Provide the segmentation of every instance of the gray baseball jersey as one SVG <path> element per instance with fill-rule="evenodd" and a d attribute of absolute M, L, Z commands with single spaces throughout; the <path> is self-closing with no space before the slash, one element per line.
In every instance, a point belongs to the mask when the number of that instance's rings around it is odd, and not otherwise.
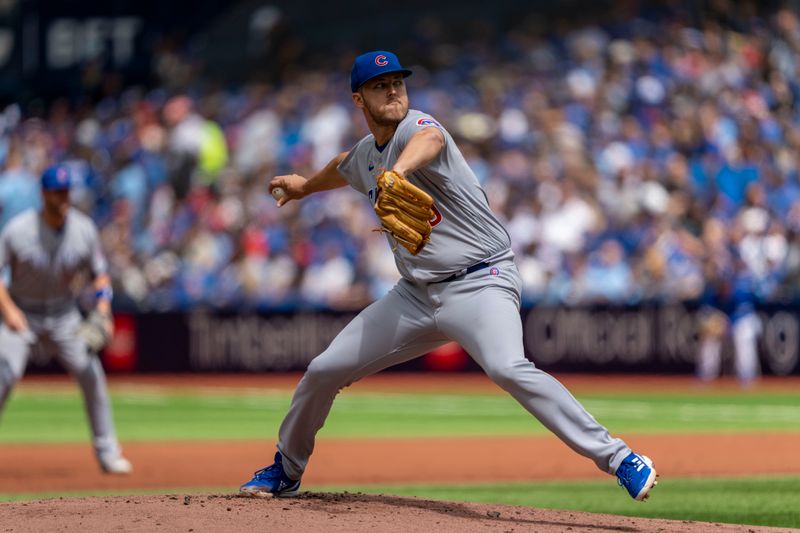
<path fill-rule="evenodd" d="M 337 167 L 351 185 L 374 201 L 375 177 L 381 167 L 391 168 L 413 134 L 427 127 L 438 127 L 446 136 L 442 152 L 428 165 L 406 177 L 434 197 L 436 217 L 430 243 L 415 257 L 400 246 L 392 246 L 402 279 L 388 294 L 365 309 L 338 334 L 328 348 L 312 361 L 297 388 L 279 432 L 278 449 L 282 452 L 284 470 L 291 479 L 300 479 L 313 450 L 317 431 L 321 428 L 339 391 L 353 382 L 388 367 L 415 358 L 451 340 L 459 343 L 493 380 L 570 447 L 593 461 L 602 470 L 613 474 L 631 450 L 622 440 L 612 437 L 561 384 L 524 357 L 520 308 L 521 279 L 513 261 L 508 234 L 490 211 L 484 193 L 449 134 L 430 116 L 412 109 L 398 127 L 392 139 L 383 147 L 376 146 L 372 134 L 361 140 Z M 481 268 L 468 269 L 482 262 Z"/>
<path fill-rule="evenodd" d="M 411 182 L 429 193 L 434 200 L 435 217 L 432 221 L 433 230 L 429 242 L 418 255 L 414 256 L 401 246 L 394 246 L 397 267 L 404 278 L 419 283 L 428 283 L 440 280 L 482 261 L 492 262 L 501 258 L 511 258 L 509 235 L 490 209 L 484 191 L 449 133 L 431 116 L 416 110 L 410 110 L 390 140 L 385 146 L 377 146 L 373 135 L 368 135 L 359 141 L 337 168 L 352 187 L 375 201 L 377 175 L 384 169 L 391 169 L 411 137 L 423 129 L 436 126 L 444 134 L 445 144 L 439 155 L 429 164 L 405 177 Z"/>
<path fill-rule="evenodd" d="M 26 316 L 29 330 L 23 333 L 13 331 L 5 324 L 0 325 L 0 412 L 4 406 L 12 388 L 24 372 L 32 344 L 39 343 L 52 352 L 77 381 L 83 393 L 92 431 L 95 451 L 101 462 L 120 456 L 120 449 L 114 427 L 104 373 L 99 359 L 88 352 L 85 343 L 76 333 L 82 320 L 77 305 L 77 293 L 94 277 L 106 272 L 106 261 L 101 251 L 97 229 L 89 217 L 74 209 L 70 209 L 63 228 L 58 232 L 44 222 L 39 212 L 32 210 L 19 214 L 8 223 L 0 234 L 0 269 L 9 266 L 11 273 L 8 291 L 12 299 Z"/>
<path fill-rule="evenodd" d="M 65 225 L 60 231 L 56 231 L 43 221 L 40 212 L 29 210 L 12 219 L 0 234 L 0 269 L 8 265 L 11 270 L 11 279 L 8 291 L 15 303 L 24 311 L 45 313 L 55 310 L 65 310 L 75 305 L 77 293 L 90 278 L 106 272 L 107 264 L 101 249 L 97 230 L 93 222 L 78 210 L 71 208 L 67 216 Z"/>

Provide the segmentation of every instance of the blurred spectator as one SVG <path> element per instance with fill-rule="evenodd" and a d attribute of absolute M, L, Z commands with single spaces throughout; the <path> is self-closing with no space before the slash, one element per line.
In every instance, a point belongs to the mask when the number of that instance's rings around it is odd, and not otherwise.
<path fill-rule="evenodd" d="M 0 176 L 0 228 L 4 227 L 9 220 L 18 214 L 30 208 L 38 209 L 41 201 L 38 183 L 38 178 L 23 165 L 22 154 L 16 139 L 11 139 L 9 143 L 5 166 Z"/>
<path fill-rule="evenodd" d="M 169 154 L 172 159 L 170 166 L 171 170 L 171 181 L 179 199 L 184 198 L 192 185 L 209 185 L 214 183 L 228 161 L 228 151 L 225 137 L 219 125 L 212 120 L 204 118 L 195 111 L 193 102 L 188 96 L 182 95 L 171 98 L 164 106 L 164 120 L 170 129 L 169 140 Z"/>
<path fill-rule="evenodd" d="M 590 302 L 620 302 L 627 303 L 630 299 L 634 287 L 631 270 L 627 262 L 621 245 L 616 240 L 605 240 L 597 252 L 589 256 L 589 264 L 583 275 L 582 285 L 586 288 L 585 299 Z"/>

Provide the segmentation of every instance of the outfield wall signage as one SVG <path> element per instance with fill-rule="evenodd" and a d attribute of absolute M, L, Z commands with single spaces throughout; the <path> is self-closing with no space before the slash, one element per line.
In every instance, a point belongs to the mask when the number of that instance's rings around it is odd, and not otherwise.
<path fill-rule="evenodd" d="M 626 371 L 631 370 L 653 371 L 692 372 L 696 355 L 699 349 L 698 310 L 681 306 L 628 308 L 588 308 L 538 307 L 523 313 L 525 353 L 542 368 L 556 370 Z M 764 373 L 782 375 L 800 372 L 798 357 L 800 350 L 800 316 L 797 310 L 775 307 L 758 310 L 763 330 L 758 343 Z M 735 354 L 729 331 L 723 342 L 723 359 L 725 367 L 731 367 Z"/>
<path fill-rule="evenodd" d="M 249 313 L 200 312 L 147 314 L 117 316 L 119 336 L 102 357 L 108 371 L 167 372 L 278 372 L 304 370 L 314 356 L 322 352 L 355 314 L 329 311 L 309 312 Z M 699 348 L 699 310 L 682 306 L 641 306 L 624 308 L 606 307 L 580 308 L 538 307 L 522 311 L 525 355 L 545 370 L 564 372 L 650 372 L 688 374 L 694 372 L 694 360 Z M 777 375 L 800 374 L 800 309 L 774 306 L 758 309 L 763 331 L 758 343 L 763 373 Z M 436 352 L 402 365 L 397 369 L 441 371 L 481 369 L 456 346 L 449 345 Z M 32 370 L 51 371 L 56 369 L 43 347 L 35 347 L 30 363 Z M 723 345 L 723 367 L 729 374 L 733 364 L 734 347 L 729 334 Z"/>

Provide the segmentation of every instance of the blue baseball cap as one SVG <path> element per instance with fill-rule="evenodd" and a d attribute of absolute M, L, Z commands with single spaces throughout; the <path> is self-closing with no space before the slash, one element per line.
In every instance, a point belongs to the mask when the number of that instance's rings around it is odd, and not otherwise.
<path fill-rule="evenodd" d="M 71 172 L 65 165 L 54 165 L 47 168 L 43 173 L 41 177 L 41 186 L 43 190 L 60 190 L 69 189 L 71 185 Z"/>
<path fill-rule="evenodd" d="M 351 73 L 351 86 L 352 92 L 356 92 L 364 83 L 371 79 L 384 74 L 398 72 L 402 73 L 404 77 L 411 75 L 412 71 L 401 66 L 399 61 L 396 55 L 387 51 L 372 51 L 361 55 L 356 58 L 353 65 Z"/>

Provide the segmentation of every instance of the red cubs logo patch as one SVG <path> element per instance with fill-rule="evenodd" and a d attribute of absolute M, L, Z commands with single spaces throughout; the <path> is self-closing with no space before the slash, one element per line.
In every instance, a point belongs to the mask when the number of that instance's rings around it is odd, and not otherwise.
<path fill-rule="evenodd" d="M 433 216 L 430 221 L 431 226 L 434 227 L 436 226 L 442 221 L 443 217 L 442 215 L 436 207 L 435 205 L 432 205 Z"/>
<path fill-rule="evenodd" d="M 489 272 L 491 276 L 498 276 L 499 274 L 499 269 L 496 267 L 491 267 Z"/>
<path fill-rule="evenodd" d="M 416 125 L 420 127 L 427 127 L 431 126 L 436 127 L 442 129 L 441 125 L 437 122 L 431 118 L 421 118 L 417 120 Z"/>
<path fill-rule="evenodd" d="M 379 55 L 377 56 L 376 56 L 374 61 L 377 66 L 385 66 L 389 63 L 385 55 Z"/>

